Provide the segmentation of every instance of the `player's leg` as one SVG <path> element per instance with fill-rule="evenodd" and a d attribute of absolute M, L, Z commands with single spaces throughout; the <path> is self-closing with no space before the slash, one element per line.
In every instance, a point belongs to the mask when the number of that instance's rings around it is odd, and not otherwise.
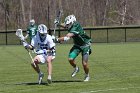
<path fill-rule="evenodd" d="M 76 56 L 77 57 L 80 52 L 80 50 L 75 47 L 72 47 L 72 48 L 69 53 L 69 57 L 68 60 L 71 65 L 74 69 L 74 70 L 71 76 L 74 77 L 79 71 L 79 67 L 76 65 L 75 60 Z"/>
<path fill-rule="evenodd" d="M 47 64 L 48 68 L 47 69 L 48 73 L 48 77 L 47 80 L 49 84 L 52 82 L 52 77 L 51 79 L 52 73 L 52 66 L 53 56 L 48 56 L 47 59 Z"/>
<path fill-rule="evenodd" d="M 34 63 L 31 63 L 31 65 L 38 74 L 40 73 L 40 70 L 38 65 L 40 62 L 40 58 L 37 56 L 35 56 L 34 61 Z M 35 64 L 35 65 L 34 66 L 34 64 Z"/>
<path fill-rule="evenodd" d="M 40 63 L 45 62 L 45 60 L 42 55 L 37 55 L 36 57 L 35 55 L 34 62 L 34 63 L 31 64 L 34 69 L 38 74 L 39 75 L 38 82 L 40 85 L 42 82 L 42 80 L 44 76 L 45 75 L 41 72 L 39 67 L 38 64 L 42 64 Z M 34 64 L 35 63 L 35 66 Z"/>
<path fill-rule="evenodd" d="M 89 54 L 91 50 L 90 47 L 86 47 L 81 50 L 83 50 L 82 53 L 82 63 L 85 74 L 85 78 L 84 81 L 89 81 L 89 69 L 88 62 Z"/>
<path fill-rule="evenodd" d="M 89 72 L 88 59 L 88 54 L 84 54 L 82 57 L 82 63 L 85 74 L 84 82 L 85 81 L 89 81 Z"/>

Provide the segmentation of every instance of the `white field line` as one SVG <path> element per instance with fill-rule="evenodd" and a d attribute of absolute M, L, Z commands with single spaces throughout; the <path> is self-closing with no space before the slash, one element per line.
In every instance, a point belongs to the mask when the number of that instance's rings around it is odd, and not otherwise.
<path fill-rule="evenodd" d="M 99 90 L 95 90 L 87 92 L 80 92 L 83 93 L 93 93 L 104 92 L 109 91 L 122 90 L 135 89 L 140 89 L 140 87 L 129 87 L 127 88 L 119 88 L 109 89 Z"/>

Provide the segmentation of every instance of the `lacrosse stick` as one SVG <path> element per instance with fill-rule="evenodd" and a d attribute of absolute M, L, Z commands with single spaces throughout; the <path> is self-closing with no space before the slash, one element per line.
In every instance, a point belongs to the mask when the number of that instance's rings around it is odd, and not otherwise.
<path fill-rule="evenodd" d="M 55 36 L 56 29 L 57 25 L 61 22 L 60 21 L 63 11 L 61 10 L 60 9 L 56 16 L 55 20 L 59 22 L 57 23 L 55 23 L 54 26 L 54 31 L 53 34 L 55 38 Z"/>
<path fill-rule="evenodd" d="M 16 34 L 17 38 L 18 36 L 21 41 L 25 41 L 24 38 L 23 34 L 22 33 L 22 29 L 17 29 Z"/>
<path fill-rule="evenodd" d="M 29 50 L 27 49 L 25 50 L 27 50 L 30 57 L 32 61 L 30 62 L 33 63 L 36 68 L 36 64 L 35 64 L 32 56 Z"/>
<path fill-rule="evenodd" d="M 25 39 L 24 41 L 24 35 L 23 37 L 22 29 L 18 29 L 16 32 L 16 36 L 19 37 L 22 42 L 26 42 L 27 43 Z M 25 50 L 27 50 L 30 57 L 32 61 L 30 62 L 33 63 L 34 63 L 35 68 L 36 66 L 36 64 L 34 62 L 33 58 L 29 50 L 27 49 Z"/>

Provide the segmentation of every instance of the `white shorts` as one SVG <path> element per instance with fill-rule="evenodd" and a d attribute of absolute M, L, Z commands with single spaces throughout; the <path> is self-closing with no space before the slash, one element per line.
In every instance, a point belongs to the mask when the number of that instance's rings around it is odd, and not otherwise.
<path fill-rule="evenodd" d="M 43 54 L 41 55 L 37 55 L 39 58 L 41 63 L 39 64 L 44 64 L 45 63 L 47 59 L 47 55 Z M 56 57 L 54 56 L 51 58 L 54 59 Z"/>
<path fill-rule="evenodd" d="M 41 55 L 37 55 L 39 58 L 41 62 L 41 64 L 44 64 L 46 62 L 47 56 L 48 55 L 43 54 Z"/>

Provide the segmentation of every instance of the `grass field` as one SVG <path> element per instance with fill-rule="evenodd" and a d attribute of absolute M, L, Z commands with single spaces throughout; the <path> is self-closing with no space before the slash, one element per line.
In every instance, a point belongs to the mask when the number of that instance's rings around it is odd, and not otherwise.
<path fill-rule="evenodd" d="M 45 74 L 45 76 L 43 80 L 44 81 L 43 85 L 38 85 L 37 82 L 38 76 L 32 68 L 31 69 L 30 62 L 30 58 L 28 54 L 23 47 L 24 46 L 0 46 L 1 57 L 0 58 L 0 93 L 139 93 L 140 91 L 140 43 L 116 43 L 112 44 L 111 43 L 107 44 L 96 44 L 92 45 L 93 52 L 90 57 L 89 59 L 90 71 L 90 76 L 91 78 L 89 82 L 83 82 L 84 74 L 81 63 L 81 58 L 80 56 L 76 59 L 77 63 L 80 68 L 80 71 L 75 78 L 71 78 L 71 73 L 73 69 L 67 61 L 67 56 L 68 52 L 72 45 L 68 44 L 65 44 L 57 45 L 57 54 L 56 58 L 53 63 L 53 82 L 51 85 L 47 85 L 46 80 L 47 76 L 46 69 L 46 65 L 40 65 L 41 69 Z"/>

